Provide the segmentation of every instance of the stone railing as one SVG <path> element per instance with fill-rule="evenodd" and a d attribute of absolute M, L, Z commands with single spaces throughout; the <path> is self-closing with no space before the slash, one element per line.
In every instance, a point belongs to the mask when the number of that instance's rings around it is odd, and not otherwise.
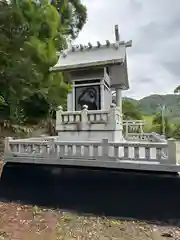
<path fill-rule="evenodd" d="M 89 130 L 95 130 L 100 129 L 111 130 L 115 129 L 117 125 L 122 127 L 122 120 L 120 110 L 115 104 L 112 104 L 109 110 L 98 110 L 92 111 L 94 110 L 88 110 L 87 106 L 85 105 L 81 111 L 64 112 L 61 107 L 59 109 L 56 114 L 56 130 L 59 131 L 68 131 Z"/>
<path fill-rule="evenodd" d="M 162 142 L 167 142 L 166 137 L 163 135 L 158 134 L 158 133 L 153 132 L 151 133 L 153 137 L 155 140 L 155 141 Z"/>
<path fill-rule="evenodd" d="M 67 124 L 72 123 L 70 124 L 76 123 L 80 121 L 81 121 L 81 111 L 69 111 L 63 112 L 63 108 L 61 107 L 59 107 L 59 109 L 56 114 L 56 123 L 61 124 Z"/>
<path fill-rule="evenodd" d="M 16 139 L 13 139 L 14 142 L 20 142 L 18 141 L 25 142 L 40 141 L 41 143 L 42 141 L 45 142 L 43 141 L 47 142 L 51 140 L 59 140 L 59 136 L 50 136 L 42 135 L 39 137 L 34 137 L 26 138 L 18 139 L 20 138 Z M 9 139 L 12 139 L 10 136 Z"/>
<path fill-rule="evenodd" d="M 145 125 L 145 121 L 143 120 L 123 120 L 123 127 L 125 135 L 126 139 L 127 138 L 129 133 L 143 133 L 143 126 Z"/>
<path fill-rule="evenodd" d="M 95 122 L 95 123 L 98 122 L 103 122 L 107 123 L 108 121 L 108 117 L 109 113 L 108 111 L 98 110 L 94 111 L 90 110 L 92 111 L 88 111 L 87 116 L 88 114 L 88 121 L 92 123 Z"/>
<path fill-rule="evenodd" d="M 128 133 L 128 134 L 125 138 L 126 140 L 131 141 L 143 141 L 158 142 L 164 142 L 166 143 L 167 141 L 164 136 L 160 135 L 156 133 L 152 132 L 153 133 Z"/>
<path fill-rule="evenodd" d="M 141 143 L 118 143 L 110 142 L 106 139 L 102 140 L 102 142 L 66 142 L 56 141 L 53 139 L 47 140 L 33 140 L 29 139 L 28 141 L 20 140 L 14 140 L 11 138 L 7 138 L 5 142 L 5 162 L 6 160 L 6 156 L 9 160 L 9 157 L 12 158 L 22 157 L 22 161 L 31 158 L 34 163 L 41 161 L 42 165 L 45 158 L 50 160 L 49 164 L 54 162 L 61 161 L 60 158 L 83 159 L 87 161 L 91 159 L 99 160 L 104 161 L 128 161 L 128 160 L 141 162 L 146 161 L 162 163 L 168 163 L 169 159 L 167 150 L 169 146 L 165 143 L 147 143 L 149 144 Z M 171 147 L 172 149 L 172 142 L 174 141 L 170 141 Z"/>

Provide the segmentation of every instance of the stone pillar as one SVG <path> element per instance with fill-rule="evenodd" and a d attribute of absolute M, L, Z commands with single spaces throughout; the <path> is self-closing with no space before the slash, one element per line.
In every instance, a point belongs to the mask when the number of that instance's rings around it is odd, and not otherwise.
<path fill-rule="evenodd" d="M 75 111 L 75 101 L 76 103 L 75 94 L 75 87 L 73 83 L 72 90 L 72 111 Z"/>
<path fill-rule="evenodd" d="M 56 131 L 59 131 L 61 130 L 62 123 L 63 119 L 62 116 L 63 110 L 62 106 L 59 106 L 56 112 Z M 59 136 L 59 132 L 58 133 Z"/>
<path fill-rule="evenodd" d="M 71 91 L 69 94 L 68 92 L 67 99 L 67 110 L 69 111 L 73 111 L 73 94 Z"/>
<path fill-rule="evenodd" d="M 5 154 L 9 154 L 11 151 L 9 143 L 9 141 L 13 140 L 13 138 L 11 137 L 6 137 L 4 141 L 4 152 Z"/>
<path fill-rule="evenodd" d="M 122 114 L 122 89 L 120 88 L 116 88 L 116 106 L 120 108 L 121 116 Z"/>
<path fill-rule="evenodd" d="M 83 107 L 81 111 L 81 129 L 79 130 L 87 130 L 88 128 L 88 106 L 87 105 L 83 105 Z"/>
<path fill-rule="evenodd" d="M 122 123 L 122 119 L 120 115 L 120 111 L 119 107 L 117 108 L 115 104 L 112 103 L 110 107 L 110 110 L 108 118 L 108 129 L 112 131 L 113 131 L 113 141 L 118 142 L 120 142 L 124 140 L 122 133 L 123 129 Z M 119 114 L 119 118 L 118 116 Z"/>
<path fill-rule="evenodd" d="M 101 105 L 100 110 L 104 110 L 105 108 L 105 101 L 107 101 L 107 99 L 105 99 L 105 96 L 104 85 L 103 81 L 101 81 L 100 90 L 100 97 Z"/>
<path fill-rule="evenodd" d="M 180 164 L 180 141 L 173 139 L 168 139 L 168 162 L 171 164 Z"/>

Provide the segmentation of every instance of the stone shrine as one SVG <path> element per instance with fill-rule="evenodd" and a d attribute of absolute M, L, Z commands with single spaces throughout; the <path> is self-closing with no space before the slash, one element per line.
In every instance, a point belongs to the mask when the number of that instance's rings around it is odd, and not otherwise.
<path fill-rule="evenodd" d="M 16 139 L 9 137 L 5 139 L 5 146 L 3 164 L 8 165 L 31 164 L 40 165 L 48 170 L 50 166 L 57 166 L 63 169 L 69 166 L 74 167 L 110 169 L 120 169 L 170 173 L 177 174 L 180 170 L 180 155 L 179 153 L 180 145 L 179 141 L 172 139 L 167 140 L 157 133 L 143 133 L 142 128 L 140 133 L 128 133 L 128 127 L 141 126 L 141 122 L 134 120 L 124 121 L 126 128 L 125 140 L 122 133 L 123 127 L 121 103 L 122 99 L 121 95 L 122 91 L 129 88 L 127 69 L 127 65 L 126 48 L 131 46 L 131 41 L 125 42 L 119 39 L 118 27 L 116 25 L 115 30 L 116 41 L 112 44 L 107 40 L 105 44 L 98 42 L 95 47 L 90 43 L 86 46 L 81 45 L 75 46 L 61 53 L 57 64 L 49 70 L 52 71 L 62 71 L 71 80 L 72 86 L 72 91 L 68 96 L 68 111 L 63 111 L 61 106 L 56 113 L 56 129 L 59 136 L 44 136 L 36 138 Z M 111 91 L 116 91 L 116 100 L 117 106 L 112 103 L 112 96 Z"/>
<path fill-rule="evenodd" d="M 60 106 L 56 119 L 56 130 L 58 131 L 58 135 L 65 141 L 98 141 L 104 138 L 106 138 L 112 141 L 123 141 L 122 130 L 122 99 L 121 94 L 122 90 L 127 90 L 129 86 L 127 70 L 127 63 L 126 48 L 131 47 L 132 43 L 131 41 L 128 42 L 120 41 L 118 31 L 118 27 L 116 24 L 115 29 L 116 42 L 112 43 L 108 39 L 104 45 L 98 41 L 96 46 L 94 46 L 90 43 L 86 46 L 82 45 L 74 46 L 60 53 L 59 59 L 56 65 L 49 70 L 52 71 L 58 71 L 66 73 L 72 84 L 72 92 L 68 94 L 67 108 L 68 112 L 63 112 L 63 110 Z M 112 91 L 116 91 L 116 105 L 112 103 Z"/>

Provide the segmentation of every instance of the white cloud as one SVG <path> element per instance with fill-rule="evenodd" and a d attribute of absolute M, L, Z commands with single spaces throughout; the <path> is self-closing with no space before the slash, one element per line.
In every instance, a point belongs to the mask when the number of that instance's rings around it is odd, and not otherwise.
<path fill-rule="evenodd" d="M 179 83 L 180 75 L 180 8 L 180 0 L 125 0 L 84 0 L 83 3 L 87 6 L 88 12 L 88 20 L 83 30 L 80 34 L 76 42 L 81 43 L 85 43 L 89 42 L 96 43 L 97 40 L 103 42 L 107 39 L 114 41 L 114 25 L 119 24 L 121 39 L 127 41 L 132 39 L 133 45 L 131 49 L 127 49 L 128 59 L 128 72 L 130 84 L 130 90 L 124 92 L 124 95 L 139 98 L 143 97 L 150 94 L 159 93 L 171 93 Z"/>

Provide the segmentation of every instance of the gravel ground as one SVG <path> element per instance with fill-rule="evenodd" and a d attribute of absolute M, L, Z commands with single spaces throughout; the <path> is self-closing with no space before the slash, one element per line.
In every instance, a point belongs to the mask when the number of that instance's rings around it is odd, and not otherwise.
<path fill-rule="evenodd" d="M 16 168 L 6 167 L 3 171 L 0 184 L 0 239 L 23 240 L 53 240 L 61 239 L 66 240 L 79 239 L 120 240 L 150 240 L 180 239 L 180 179 L 173 176 L 154 176 L 131 172 L 118 172 L 81 170 L 67 169 L 62 172 L 38 169 L 31 166 L 21 167 Z"/>

